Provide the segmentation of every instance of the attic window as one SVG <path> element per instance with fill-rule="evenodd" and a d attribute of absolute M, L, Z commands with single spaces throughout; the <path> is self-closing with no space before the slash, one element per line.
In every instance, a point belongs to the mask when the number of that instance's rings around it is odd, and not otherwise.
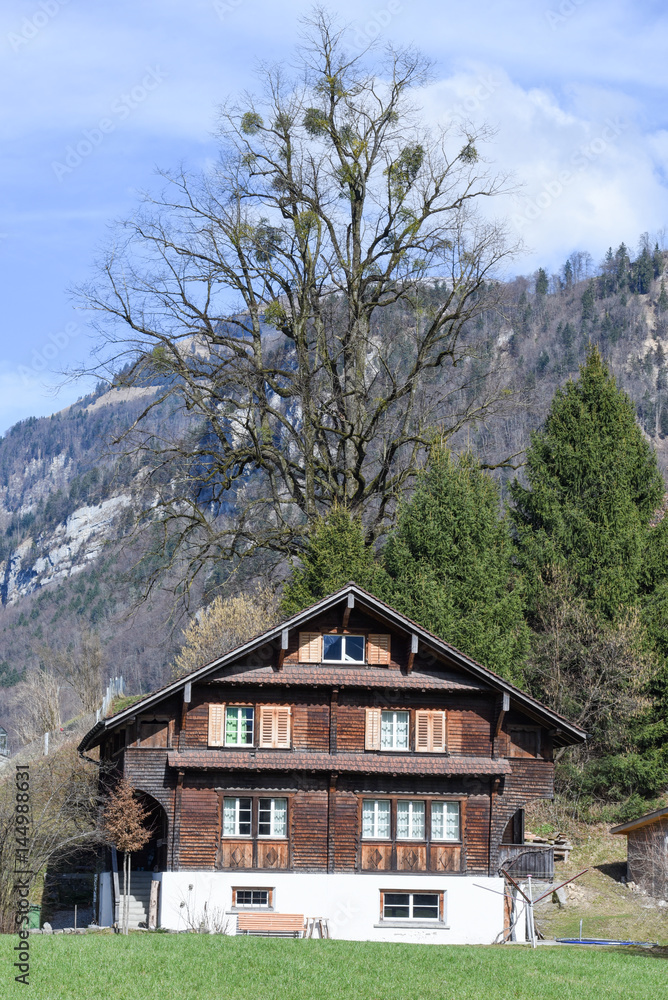
<path fill-rule="evenodd" d="M 323 662 L 333 662 L 344 663 L 349 662 L 364 663 L 365 641 L 363 636 L 326 634 L 323 638 Z"/>

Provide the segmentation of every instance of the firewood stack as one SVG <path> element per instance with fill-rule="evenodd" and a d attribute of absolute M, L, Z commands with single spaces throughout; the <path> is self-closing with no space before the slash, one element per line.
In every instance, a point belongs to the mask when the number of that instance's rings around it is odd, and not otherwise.
<path fill-rule="evenodd" d="M 554 850 L 554 861 L 567 861 L 571 850 L 573 849 L 573 845 L 569 843 L 566 836 L 560 832 L 546 837 L 542 837 L 529 831 L 525 832 L 525 843 L 538 845 L 553 846 Z"/>

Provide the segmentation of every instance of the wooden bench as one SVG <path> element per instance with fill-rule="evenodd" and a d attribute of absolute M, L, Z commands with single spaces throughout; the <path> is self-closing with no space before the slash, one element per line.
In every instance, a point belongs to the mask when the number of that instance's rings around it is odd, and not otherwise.
<path fill-rule="evenodd" d="M 248 912 L 237 914 L 237 934 L 242 934 L 260 936 L 273 936 L 302 937 L 304 932 L 304 916 L 296 914 L 285 914 L 262 912 Z"/>

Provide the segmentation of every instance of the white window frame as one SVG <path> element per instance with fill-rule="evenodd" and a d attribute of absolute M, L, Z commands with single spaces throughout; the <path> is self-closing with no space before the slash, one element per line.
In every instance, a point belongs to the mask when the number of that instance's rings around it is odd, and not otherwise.
<path fill-rule="evenodd" d="M 223 820 L 222 825 L 223 829 L 222 836 L 248 839 L 252 839 L 253 825 L 253 798 L 250 796 L 223 796 Z M 242 800 L 248 800 L 250 803 L 250 828 L 249 833 L 239 833 L 240 823 L 240 815 L 241 809 L 240 804 Z M 225 833 L 225 803 L 234 801 L 235 805 L 234 827 L 235 833 Z"/>
<path fill-rule="evenodd" d="M 431 805 L 430 830 L 430 840 L 435 843 L 461 843 L 462 837 L 462 815 L 461 802 L 458 800 L 432 800 Z M 456 838 L 450 837 L 446 835 L 447 827 L 447 806 L 453 806 L 457 806 L 458 820 L 457 822 L 458 834 Z M 443 807 L 443 837 L 438 837 L 434 835 L 434 808 Z"/>
<path fill-rule="evenodd" d="M 269 839 L 287 839 L 288 833 L 288 798 L 284 796 L 267 797 L 263 796 L 258 798 L 258 819 L 257 823 L 258 833 L 258 839 L 266 840 Z M 269 810 L 270 816 L 270 834 L 259 834 L 261 803 L 268 801 L 270 804 Z M 279 800 L 284 803 L 285 827 L 285 832 L 279 834 L 275 830 L 275 822 L 276 804 Z"/>
<path fill-rule="evenodd" d="M 422 842 L 426 841 L 426 805 L 425 800 L 419 799 L 397 799 L 396 810 L 396 840 L 404 842 L 412 840 Z M 399 807 L 408 805 L 408 833 L 406 836 L 399 834 Z M 413 819 L 416 804 L 422 805 L 422 835 L 414 835 L 412 831 L 413 827 Z"/>
<path fill-rule="evenodd" d="M 410 924 L 423 924 L 427 926 L 444 926 L 446 914 L 446 890 L 427 888 L 416 890 L 407 890 L 399 888 L 381 890 L 382 900 L 381 923 L 405 925 Z M 409 896 L 409 916 L 405 917 L 385 916 L 386 902 L 386 896 L 395 895 Z M 437 917 L 414 916 L 414 897 L 421 895 L 432 895 L 437 897 Z"/>
<path fill-rule="evenodd" d="M 362 825 L 361 836 L 363 840 L 375 840 L 391 842 L 392 836 L 392 815 L 391 800 L 387 799 L 379 799 L 363 798 L 362 803 Z M 365 803 L 374 803 L 373 818 L 373 832 L 370 834 L 364 834 L 364 811 Z M 379 827 L 378 817 L 379 813 L 379 805 L 387 806 L 388 825 L 387 823 L 388 832 L 386 836 L 382 835 L 377 832 Z"/>
<path fill-rule="evenodd" d="M 274 889 L 269 887 L 243 886 L 235 886 L 233 889 L 233 909 L 254 910 L 273 910 L 273 905 Z M 243 892 L 256 893 L 265 893 L 267 901 L 264 903 L 243 903 L 239 901 L 239 893 Z"/>
<path fill-rule="evenodd" d="M 349 663 L 363 665 L 366 663 L 366 638 L 362 635 L 352 635 L 336 633 L 323 633 L 322 658 L 322 663 Z M 342 640 L 342 659 L 337 659 L 329 658 L 325 657 L 325 640 L 329 637 L 336 638 Z M 346 655 L 346 641 L 350 638 L 362 639 L 362 659 L 353 658 Z"/>
<path fill-rule="evenodd" d="M 255 711 L 253 706 L 247 705 L 231 705 L 227 704 L 225 709 L 223 725 L 224 729 L 223 733 L 226 746 L 246 748 L 250 748 L 254 746 L 255 740 Z M 240 713 L 243 711 L 251 711 L 251 742 L 236 742 L 228 741 L 227 736 L 227 712 L 237 712 L 237 739 L 241 728 L 241 722 Z"/>
<path fill-rule="evenodd" d="M 406 752 L 410 751 L 410 711 L 406 710 L 381 710 L 380 735 L 380 749 L 383 751 Z M 407 717 L 406 738 L 406 746 L 397 746 L 398 718 L 399 714 Z M 386 716 L 392 716 L 392 739 L 389 745 L 383 745 L 383 726 Z"/>

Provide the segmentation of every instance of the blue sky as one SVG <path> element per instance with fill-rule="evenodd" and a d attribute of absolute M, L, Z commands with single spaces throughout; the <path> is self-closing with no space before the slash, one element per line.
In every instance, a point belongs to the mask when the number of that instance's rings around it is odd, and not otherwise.
<path fill-rule="evenodd" d="M 289 61 L 300 18 L 312 5 L 297 0 L 113 0 L 5 0 L 0 10 L 0 114 L 3 156 L 0 165 L 0 279 L 2 283 L 2 352 L 0 356 L 0 433 L 26 416 L 47 414 L 73 401 L 86 387 L 69 385 L 57 391 L 58 371 L 87 357 L 92 344 L 86 316 L 75 309 L 66 289 L 88 278 L 111 221 L 131 214 L 140 192 L 156 184 L 154 169 L 184 162 L 195 170 L 216 153 L 211 134 L 219 101 L 252 86 L 257 61 Z M 620 0 L 479 0 L 474 4 L 420 0 L 347 0 L 329 6 L 352 26 L 359 46 L 374 37 L 397 44 L 415 43 L 434 61 L 435 81 L 420 95 L 427 120 L 437 121 L 458 110 L 498 128 L 489 152 L 500 170 L 513 172 L 518 189 L 495 204 L 495 212 L 521 233 L 529 250 L 515 270 L 529 274 L 540 264 L 555 272 L 573 249 L 589 250 L 597 261 L 610 243 L 635 245 L 641 231 L 660 235 L 668 222 L 668 59 L 668 10 L 663 3 Z M 78 162 L 67 152 L 88 135 L 92 150 Z"/>

